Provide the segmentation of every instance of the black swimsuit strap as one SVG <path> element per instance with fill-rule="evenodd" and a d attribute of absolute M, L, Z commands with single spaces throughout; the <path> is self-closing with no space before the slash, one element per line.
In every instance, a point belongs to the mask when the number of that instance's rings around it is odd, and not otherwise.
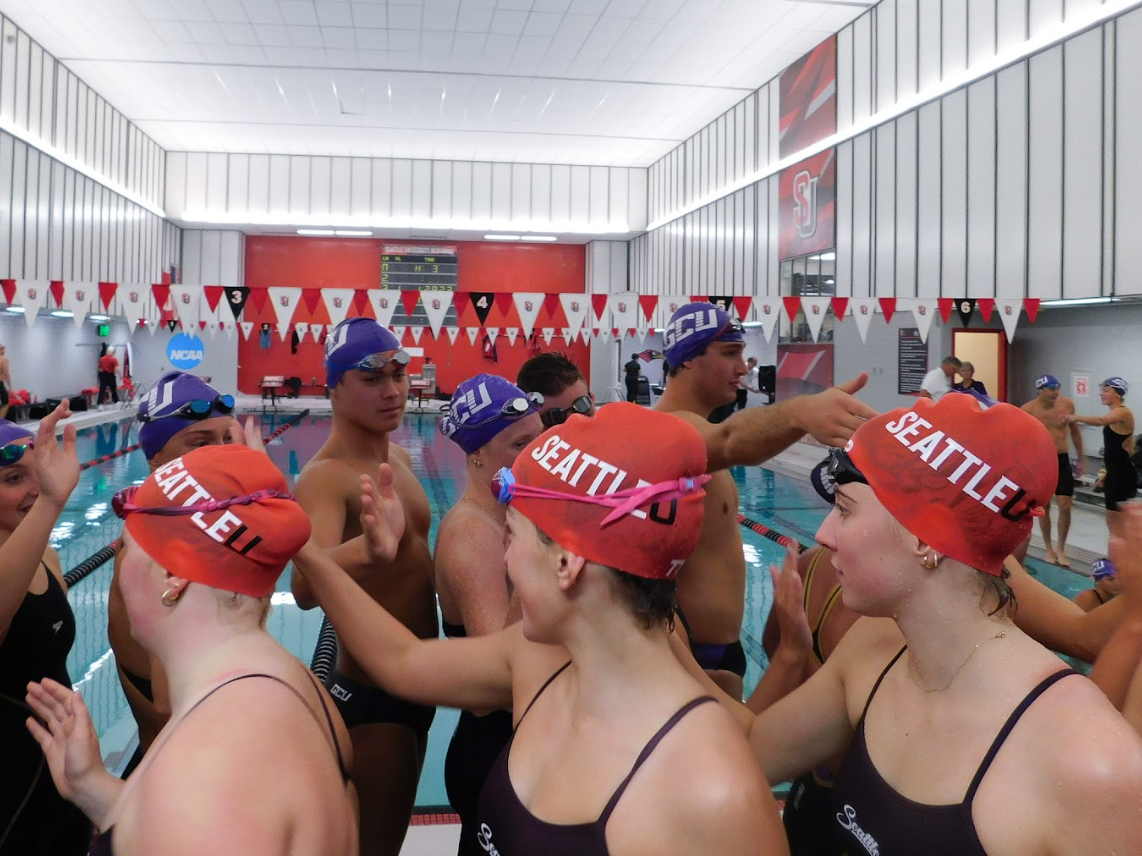
<path fill-rule="evenodd" d="M 877 679 L 869 695 L 861 715 L 858 725 L 862 725 L 872 700 L 888 672 L 900 658 L 908 648 L 904 645 L 900 650 L 889 662 L 885 667 Z"/>
<path fill-rule="evenodd" d="M 965 805 L 970 805 L 983 778 L 1006 739 L 1027 709 L 1048 689 L 1061 679 L 1078 673 L 1074 669 L 1066 668 L 1050 675 L 1029 692 L 1011 714 L 997 735 L 980 765 L 967 791 L 964 801 Z"/>
<path fill-rule="evenodd" d="M 539 698 L 552 683 L 561 674 L 570 666 L 572 661 L 569 660 L 548 678 L 536 693 L 515 725 L 513 729 L 513 734 L 517 731 L 523 720 L 530 711 Z"/>
<path fill-rule="evenodd" d="M 306 669 L 306 674 L 313 685 L 326 720 L 337 759 L 338 767 L 344 782 L 348 783 L 350 779 L 350 772 L 346 766 L 334 723 L 324 697 L 321 686 L 310 671 Z"/>
<path fill-rule="evenodd" d="M 640 768 L 668 732 L 686 715 L 695 708 L 707 702 L 717 702 L 713 696 L 703 696 L 690 701 L 675 713 L 655 734 L 646 745 L 636 760 L 631 770 L 613 794 L 600 817 L 598 823 L 605 825 L 629 784 Z"/>

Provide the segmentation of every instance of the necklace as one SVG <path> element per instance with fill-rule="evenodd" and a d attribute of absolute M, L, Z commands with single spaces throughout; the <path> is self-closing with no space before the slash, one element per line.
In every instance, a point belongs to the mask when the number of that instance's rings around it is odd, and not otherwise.
<path fill-rule="evenodd" d="M 926 688 L 921 686 L 914 675 L 914 666 L 911 662 L 908 672 L 910 677 L 915 687 L 922 693 L 940 692 L 947 689 L 954 681 L 959 674 L 972 659 L 981 646 L 993 640 L 1005 638 L 1006 632 L 1004 629 L 991 637 L 986 638 L 977 643 L 973 648 L 967 657 L 956 670 L 948 681 L 941 687 Z"/>

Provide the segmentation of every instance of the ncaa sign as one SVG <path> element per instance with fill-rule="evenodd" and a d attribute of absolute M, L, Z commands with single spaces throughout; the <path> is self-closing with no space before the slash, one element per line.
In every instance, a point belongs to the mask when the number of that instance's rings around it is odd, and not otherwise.
<path fill-rule="evenodd" d="M 181 370 L 193 369 L 202 362 L 204 355 L 204 346 L 202 341 L 198 336 L 179 333 L 172 337 L 167 346 L 167 358 L 174 368 Z"/>

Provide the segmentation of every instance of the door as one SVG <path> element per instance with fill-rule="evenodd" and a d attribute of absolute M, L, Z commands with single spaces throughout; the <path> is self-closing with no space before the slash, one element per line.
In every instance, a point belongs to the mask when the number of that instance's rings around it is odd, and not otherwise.
<path fill-rule="evenodd" d="M 962 361 L 973 363 L 975 371 L 974 378 L 985 386 L 990 395 L 1000 401 L 1007 401 L 1007 358 L 1008 344 L 1004 330 L 953 330 L 952 354 Z"/>

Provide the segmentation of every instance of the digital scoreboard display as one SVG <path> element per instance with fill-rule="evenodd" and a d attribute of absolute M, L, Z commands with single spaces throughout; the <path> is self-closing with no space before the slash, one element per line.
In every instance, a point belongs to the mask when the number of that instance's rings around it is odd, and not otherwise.
<path fill-rule="evenodd" d="M 381 258 L 380 288 L 384 289 L 405 290 L 456 290 L 458 283 L 458 259 L 454 247 L 384 246 Z"/>

